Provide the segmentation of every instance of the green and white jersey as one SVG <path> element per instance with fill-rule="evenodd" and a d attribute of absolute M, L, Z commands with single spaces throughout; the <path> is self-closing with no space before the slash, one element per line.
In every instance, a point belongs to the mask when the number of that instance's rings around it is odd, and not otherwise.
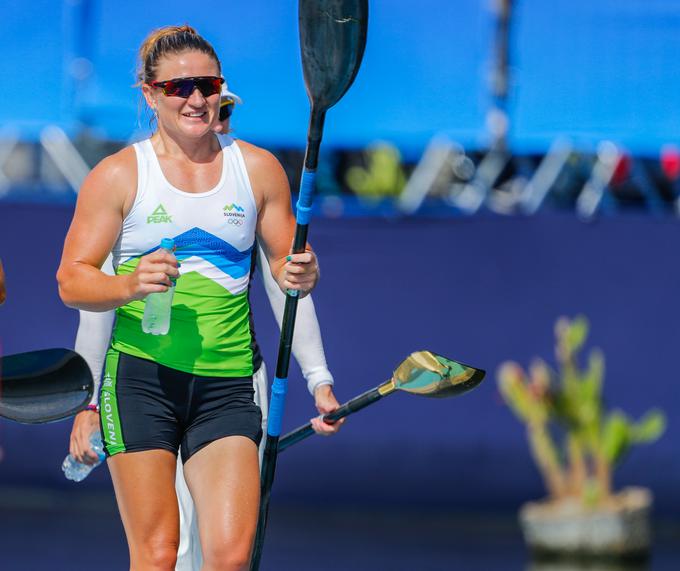
<path fill-rule="evenodd" d="M 157 249 L 162 238 L 173 238 L 176 245 L 175 254 L 181 265 L 173 301 L 169 334 L 162 336 L 151 335 L 142 332 L 141 323 L 145 301 L 134 301 L 118 308 L 111 346 L 122 352 L 151 360 L 178 370 L 204 376 L 247 376 L 253 374 L 253 359 L 249 321 L 248 289 L 257 218 L 257 209 L 243 158 L 238 146 L 232 138 L 220 138 L 223 160 L 220 182 L 211 190 L 198 194 L 185 192 L 169 183 L 163 173 L 153 147 L 148 139 L 134 145 L 137 157 L 138 177 L 137 193 L 133 206 L 123 222 L 122 230 L 112 252 L 115 272 L 122 275 L 132 273 L 142 256 Z"/>

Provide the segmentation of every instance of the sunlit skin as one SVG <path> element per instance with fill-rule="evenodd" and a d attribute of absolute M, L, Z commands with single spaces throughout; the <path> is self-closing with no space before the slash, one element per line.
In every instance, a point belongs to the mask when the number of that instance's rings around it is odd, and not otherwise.
<path fill-rule="evenodd" d="M 197 88 L 188 99 L 177 97 L 164 96 L 161 89 L 144 84 L 142 88 L 145 99 L 150 108 L 158 113 L 158 131 L 163 142 L 169 140 L 185 149 L 190 148 L 191 142 L 198 143 L 218 125 L 220 96 L 218 93 L 205 98 Z M 205 53 L 194 51 L 187 51 L 179 54 L 170 54 L 160 60 L 156 70 L 156 81 L 163 81 L 176 78 L 206 76 L 220 76 L 220 71 L 216 62 Z M 219 150 L 219 144 L 216 149 L 213 145 L 211 150 Z"/>

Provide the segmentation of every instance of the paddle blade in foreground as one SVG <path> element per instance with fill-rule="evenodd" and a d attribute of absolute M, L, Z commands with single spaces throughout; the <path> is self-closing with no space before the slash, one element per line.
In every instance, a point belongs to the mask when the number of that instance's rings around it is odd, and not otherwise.
<path fill-rule="evenodd" d="M 314 108 L 326 110 L 337 103 L 351 85 L 359 69 L 366 43 L 368 14 L 368 0 L 300 0 L 299 5 L 300 40 L 304 78 L 309 98 Z"/>
<path fill-rule="evenodd" d="M 411 354 L 395 371 L 391 381 L 396 389 L 428 397 L 443 398 L 458 395 L 475 388 L 483 379 L 485 375 L 485 371 L 449 359 L 428 351 L 419 351 Z"/>
<path fill-rule="evenodd" d="M 88 365 L 78 353 L 67 349 L 48 349 L 0 357 L 0 417 L 28 424 L 37 424 L 61 420 L 72 416 L 87 406 L 93 394 L 93 379 Z"/>

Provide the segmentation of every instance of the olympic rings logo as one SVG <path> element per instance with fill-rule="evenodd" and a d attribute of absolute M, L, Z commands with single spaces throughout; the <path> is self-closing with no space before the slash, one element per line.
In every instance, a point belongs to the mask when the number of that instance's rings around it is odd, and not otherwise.
<path fill-rule="evenodd" d="M 227 219 L 227 223 L 231 225 L 240 226 L 242 226 L 244 222 L 244 219 L 238 218 L 233 218 L 231 217 Z"/>

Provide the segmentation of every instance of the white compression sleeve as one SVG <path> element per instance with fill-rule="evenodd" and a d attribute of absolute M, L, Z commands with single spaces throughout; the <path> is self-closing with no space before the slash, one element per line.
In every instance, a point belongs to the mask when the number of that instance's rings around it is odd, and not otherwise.
<path fill-rule="evenodd" d="M 99 390 L 106 352 L 108 348 L 115 316 L 115 310 L 103 312 L 93 312 L 81 310 L 79 324 L 76 336 L 75 351 L 82 355 L 89 366 L 94 380 L 94 394 L 90 404 L 99 404 Z M 100 270 L 109 275 L 114 275 L 111 256 L 109 256 Z"/>
<path fill-rule="evenodd" d="M 314 395 L 314 391 L 318 386 L 326 384 L 334 385 L 334 380 L 327 366 L 320 329 L 311 295 L 309 295 L 299 300 L 296 317 L 296 325 L 293 338 L 292 353 L 300 366 L 310 394 Z M 273 277 L 265 254 L 258 244 L 258 254 L 257 259 L 267 294 L 279 327 L 282 323 L 286 297 Z"/>

